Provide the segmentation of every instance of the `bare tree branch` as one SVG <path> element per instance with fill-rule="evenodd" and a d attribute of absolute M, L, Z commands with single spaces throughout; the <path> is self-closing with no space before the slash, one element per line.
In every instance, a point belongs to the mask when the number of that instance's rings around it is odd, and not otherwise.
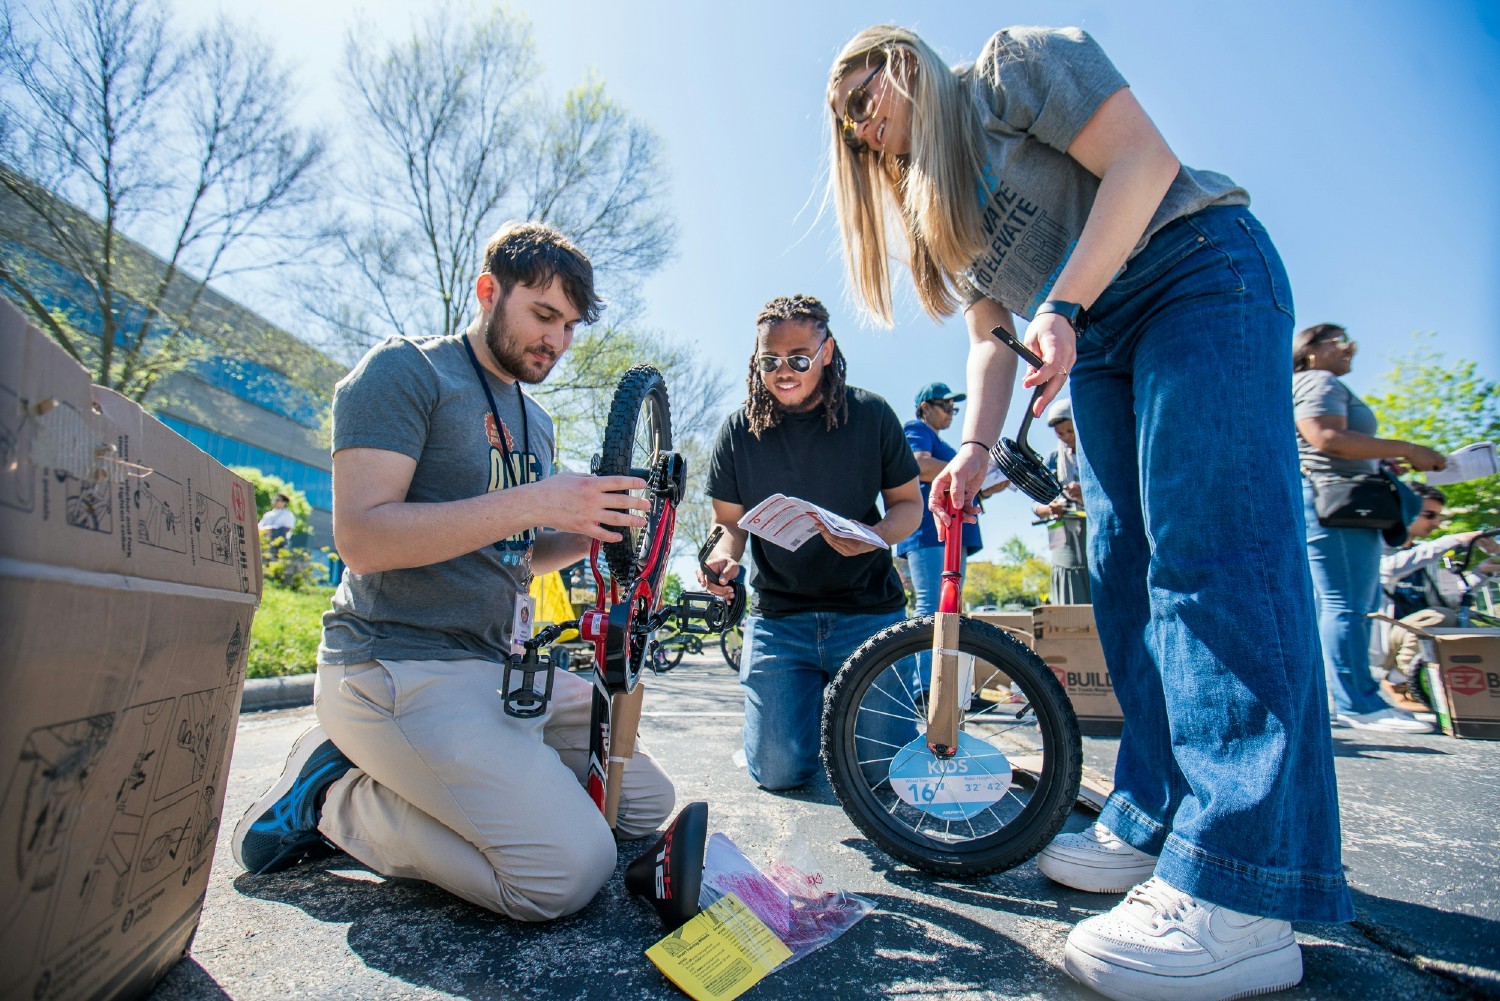
<path fill-rule="evenodd" d="M 206 284 L 226 274 L 280 265 L 322 237 L 301 222 L 321 192 L 324 139 L 287 125 L 293 88 L 265 45 L 242 27 L 220 19 L 199 36 L 183 41 L 172 35 L 162 0 L 73 0 L 48 16 L 19 14 L 9 2 L 0 7 L 0 138 L 8 165 L 0 170 L 4 233 L 22 251 L 7 250 L 3 279 L 36 319 L 60 336 L 45 314 L 47 301 L 72 298 L 86 314 L 80 326 L 94 336 L 74 338 L 71 350 L 89 366 L 96 381 L 144 401 L 164 375 L 210 353 L 235 353 L 238 339 L 197 325 Z M 82 302 L 70 274 L 83 281 Z"/>

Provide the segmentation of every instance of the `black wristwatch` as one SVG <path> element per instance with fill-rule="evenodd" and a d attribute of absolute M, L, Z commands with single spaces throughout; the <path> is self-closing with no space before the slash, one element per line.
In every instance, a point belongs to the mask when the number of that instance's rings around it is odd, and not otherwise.
<path fill-rule="evenodd" d="M 1036 309 L 1035 313 L 1036 317 L 1046 314 L 1056 314 L 1067 320 L 1072 327 L 1076 335 L 1081 336 L 1087 329 L 1090 323 L 1090 317 L 1087 309 L 1080 304 L 1058 300 L 1047 300 Z"/>

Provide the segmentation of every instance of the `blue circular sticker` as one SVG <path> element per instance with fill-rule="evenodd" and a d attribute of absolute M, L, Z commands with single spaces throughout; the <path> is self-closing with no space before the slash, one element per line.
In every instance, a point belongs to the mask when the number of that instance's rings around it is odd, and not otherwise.
<path fill-rule="evenodd" d="M 999 801 L 1011 787 L 1012 772 L 1008 759 L 999 749 L 965 732 L 960 732 L 957 752 L 951 759 L 940 760 L 927 748 L 925 736 L 920 736 L 900 749 L 893 757 L 889 773 L 891 786 L 903 801 L 936 818 L 950 821 L 967 820 Z"/>

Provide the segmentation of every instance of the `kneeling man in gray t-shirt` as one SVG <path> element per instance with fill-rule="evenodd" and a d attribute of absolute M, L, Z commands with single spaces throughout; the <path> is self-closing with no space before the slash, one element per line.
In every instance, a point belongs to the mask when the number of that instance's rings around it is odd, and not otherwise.
<path fill-rule="evenodd" d="M 641 479 L 555 473 L 552 419 L 521 388 L 544 380 L 570 344 L 577 324 L 596 320 L 600 309 L 588 258 L 557 231 L 543 225 L 511 223 L 490 239 L 474 290 L 481 313 L 465 333 L 412 340 L 393 338 L 371 350 L 338 386 L 334 398 L 333 453 L 335 540 L 347 571 L 324 618 L 315 703 L 319 723 L 297 740 L 281 779 L 245 814 L 232 839 L 237 861 L 254 873 L 277 871 L 338 846 L 382 874 L 427 880 L 475 903 L 520 920 L 545 921 L 581 910 L 612 875 L 617 858 L 613 834 L 584 789 L 592 685 L 559 671 L 547 712 L 534 720 L 505 715 L 500 694 L 516 609 L 533 577 L 583 559 L 593 539 L 616 541 L 620 527 L 644 525 L 645 501 L 620 491 L 644 489 Z M 617 831 L 626 839 L 652 832 L 673 809 L 673 786 L 650 756 L 639 752 L 625 769 Z"/>

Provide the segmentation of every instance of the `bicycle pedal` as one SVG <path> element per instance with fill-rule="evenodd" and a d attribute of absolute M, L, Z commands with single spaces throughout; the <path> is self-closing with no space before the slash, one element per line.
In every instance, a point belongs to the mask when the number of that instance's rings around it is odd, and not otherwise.
<path fill-rule="evenodd" d="M 546 712 L 553 690 L 553 673 L 551 664 L 542 662 L 534 650 L 528 649 L 524 655 L 513 655 L 507 660 L 503 675 L 502 688 L 499 692 L 505 713 L 513 718 L 530 719 L 539 717 Z"/>

